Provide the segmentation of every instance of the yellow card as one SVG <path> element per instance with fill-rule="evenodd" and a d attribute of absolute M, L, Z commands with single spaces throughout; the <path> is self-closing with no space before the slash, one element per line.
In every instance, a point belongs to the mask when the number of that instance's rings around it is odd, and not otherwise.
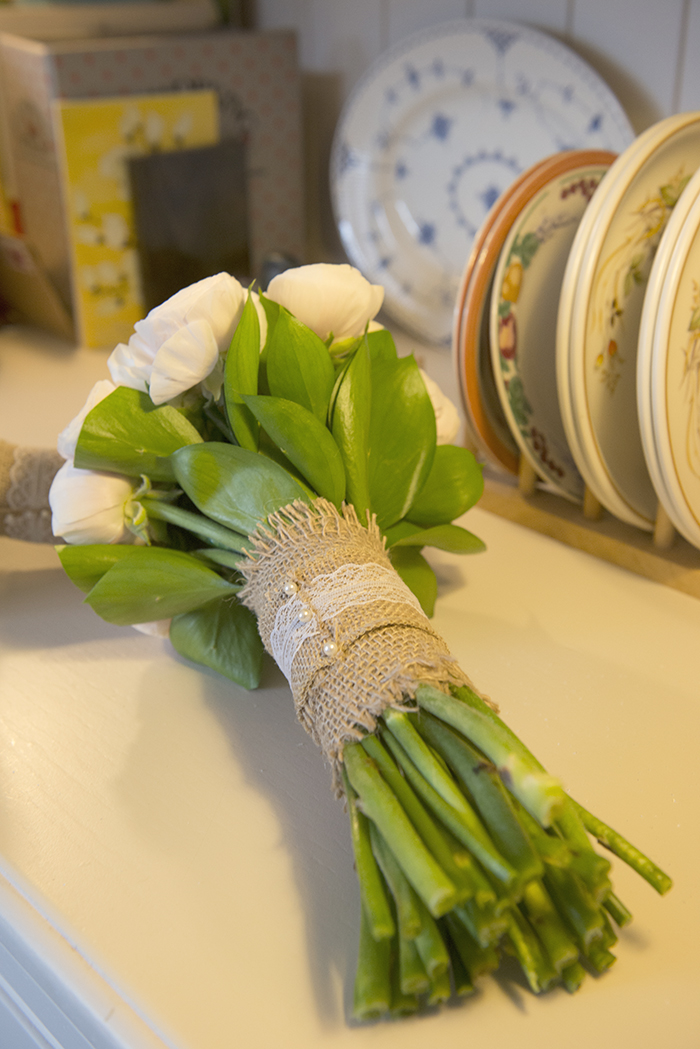
<path fill-rule="evenodd" d="M 64 204 L 70 240 L 74 311 L 78 337 L 82 345 L 95 348 L 110 347 L 129 339 L 134 323 L 145 315 L 142 296 L 128 165 L 129 157 L 217 144 L 219 139 L 218 98 L 215 91 L 199 90 L 90 100 L 57 100 L 54 104 L 56 122 L 62 142 Z"/>

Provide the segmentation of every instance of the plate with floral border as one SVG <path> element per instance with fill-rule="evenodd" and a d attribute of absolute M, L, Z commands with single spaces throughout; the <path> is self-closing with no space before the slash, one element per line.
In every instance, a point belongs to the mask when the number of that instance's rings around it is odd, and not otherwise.
<path fill-rule="evenodd" d="M 470 18 L 433 27 L 406 39 L 384 53 L 353 90 L 340 117 L 331 153 L 331 186 L 335 219 L 348 257 L 371 281 L 384 285 L 386 311 L 412 333 L 431 342 L 449 344 L 452 312 L 462 270 L 475 235 L 490 207 L 515 177 L 543 156 L 574 148 L 624 149 L 635 135 L 614 93 L 585 61 L 558 40 L 537 30 L 510 22 Z"/>
<path fill-rule="evenodd" d="M 640 422 L 643 445 L 651 477 L 660 500 L 675 527 L 693 545 L 700 548 L 700 169 L 689 183 L 668 223 L 651 270 L 640 330 L 637 376 Z"/>
<path fill-rule="evenodd" d="M 562 416 L 569 446 L 588 488 L 604 507 L 620 519 L 650 532 L 654 527 L 658 498 L 647 468 L 639 425 L 636 372 L 639 327 L 648 277 L 664 229 L 683 190 L 700 163 L 700 112 L 670 116 L 646 131 L 616 160 L 580 222 L 569 258 L 561 295 L 557 336 L 557 379 Z"/>
<path fill-rule="evenodd" d="M 539 477 L 564 496 L 578 502 L 583 499 L 584 484 L 568 446 L 559 408 L 556 380 L 556 326 L 558 305 L 565 266 L 578 225 L 597 187 L 617 156 L 611 152 L 575 151 L 570 154 L 553 158 L 530 188 L 530 196 L 509 231 L 496 267 L 490 310 L 490 350 L 498 394 L 515 441 Z"/>

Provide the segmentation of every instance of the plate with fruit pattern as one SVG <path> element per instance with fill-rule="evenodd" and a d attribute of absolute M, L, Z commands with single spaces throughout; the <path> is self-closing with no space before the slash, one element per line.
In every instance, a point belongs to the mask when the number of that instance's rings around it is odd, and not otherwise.
<path fill-rule="evenodd" d="M 576 151 L 567 156 L 552 158 L 512 226 L 502 249 L 495 274 L 490 313 L 490 349 L 499 397 L 514 439 L 538 476 L 561 494 L 576 501 L 582 500 L 584 484 L 568 446 L 559 408 L 556 380 L 556 321 L 564 269 L 578 225 L 597 187 L 615 158 L 615 153 Z"/>

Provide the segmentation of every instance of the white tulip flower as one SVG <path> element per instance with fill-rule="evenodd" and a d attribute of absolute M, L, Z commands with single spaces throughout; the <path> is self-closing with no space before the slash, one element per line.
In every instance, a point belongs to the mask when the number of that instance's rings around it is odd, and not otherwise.
<path fill-rule="evenodd" d="M 457 409 L 453 403 L 443 392 L 437 383 L 428 376 L 423 369 L 419 369 L 435 412 L 437 436 L 437 444 L 449 444 L 453 442 L 459 431 L 461 423 Z"/>
<path fill-rule="evenodd" d="M 384 287 L 370 284 L 358 270 L 348 264 L 336 265 L 320 263 L 288 269 L 272 279 L 265 295 L 287 309 L 300 321 L 312 330 L 325 342 L 331 334 L 335 342 L 362 335 L 368 322 L 372 320 L 381 307 L 384 296 Z"/>
<path fill-rule="evenodd" d="M 70 459 L 57 472 L 49 493 L 49 501 L 52 512 L 52 532 L 70 544 L 118 543 L 126 533 L 131 501 L 135 490 L 130 480 L 117 475 L 76 468 Z"/>
<path fill-rule="evenodd" d="M 74 458 L 77 443 L 83 423 L 88 413 L 99 403 L 116 389 L 113 383 L 105 379 L 95 383 L 78 415 L 69 423 L 59 435 L 57 441 L 57 450 L 62 457 L 67 460 Z"/>
<path fill-rule="evenodd" d="M 183 289 L 149 312 L 148 316 L 135 324 L 135 332 L 128 344 L 119 344 L 109 358 L 108 365 L 112 380 L 118 384 L 149 392 L 154 403 L 161 404 L 190 389 L 207 378 L 219 362 L 220 355 L 225 354 L 242 313 L 247 292 L 235 278 L 226 273 L 219 273 Z"/>
<path fill-rule="evenodd" d="M 169 634 L 171 619 L 164 619 L 142 623 L 132 624 L 133 628 L 139 632 L 149 636 L 160 638 L 167 638 Z"/>

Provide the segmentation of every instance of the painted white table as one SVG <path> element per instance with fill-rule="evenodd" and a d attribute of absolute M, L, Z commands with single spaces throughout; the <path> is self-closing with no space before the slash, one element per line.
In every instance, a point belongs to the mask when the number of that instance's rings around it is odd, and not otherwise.
<path fill-rule="evenodd" d="M 700 602 L 619 570 L 476 509 L 465 522 L 488 542 L 488 553 L 467 559 L 435 555 L 441 591 L 435 623 L 476 683 L 500 703 L 505 717 L 576 797 L 652 854 L 676 879 L 675 889 L 663 900 L 623 865 L 615 863 L 615 886 L 637 919 L 621 936 L 616 967 L 572 997 L 559 990 L 535 999 L 508 965 L 467 1002 L 426 1018 L 359 1028 L 348 1024 L 359 909 L 346 817 L 329 789 L 329 776 L 313 745 L 294 720 L 290 695 L 277 669 L 268 667 L 261 690 L 250 694 L 177 658 L 167 643 L 102 623 L 60 571 L 53 549 L 0 540 L 0 1046 L 118 1049 L 293 1049 L 346 1046 L 411 1049 L 476 1045 L 586 1049 L 601 1038 L 616 1049 L 697 1049 L 700 1036 L 700 869 L 699 678 Z M 0 332 L 0 434 L 7 440 L 45 445 L 80 406 L 91 383 L 104 375 L 105 356 L 7 330 Z M 449 363 L 426 350 L 426 366 L 449 385 Z"/>

